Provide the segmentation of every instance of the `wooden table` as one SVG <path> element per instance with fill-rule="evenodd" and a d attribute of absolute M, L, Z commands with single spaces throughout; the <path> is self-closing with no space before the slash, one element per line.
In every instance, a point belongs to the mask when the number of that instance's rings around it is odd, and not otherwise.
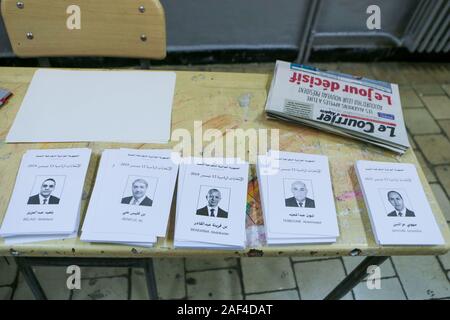
<path fill-rule="evenodd" d="M 0 239 L 0 255 L 12 255 L 16 257 L 52 257 L 138 258 L 158 257 L 219 256 L 343 256 L 354 255 L 373 256 L 366 263 L 379 264 L 390 255 L 439 255 L 450 250 L 450 233 L 446 221 L 412 150 L 400 156 L 373 146 L 297 125 L 266 119 L 264 113 L 264 105 L 272 75 L 256 74 L 189 72 L 177 72 L 177 81 L 172 116 L 172 132 L 181 127 L 193 132 L 195 121 L 203 121 L 203 131 L 214 127 L 225 133 L 227 129 L 279 129 L 280 141 L 280 150 L 328 155 L 329 159 L 340 233 L 336 243 L 323 245 L 305 245 L 270 247 L 264 246 L 264 231 L 254 165 L 250 170 L 247 220 L 248 246 L 245 250 L 237 251 L 174 249 L 172 245 L 174 220 L 174 207 L 171 215 L 168 238 L 158 240 L 156 247 L 148 249 L 117 245 L 83 243 L 78 239 L 16 245 L 7 245 Z M 446 243 L 441 246 L 379 246 L 375 242 L 368 215 L 353 167 L 355 161 L 360 159 L 382 161 L 412 163 L 416 165 L 427 196 Z M 101 151 L 106 148 L 166 148 L 177 144 L 173 141 L 167 145 L 103 143 L 69 143 L 5 144 L 4 140 L 19 108 L 35 69 L 31 68 L 0 68 L 0 86 L 10 90 L 15 94 L 0 111 L 0 221 L 2 221 L 11 195 L 22 155 L 29 149 L 87 147 L 94 150 L 87 176 L 82 201 L 82 214 L 84 215 L 93 184 Z"/>

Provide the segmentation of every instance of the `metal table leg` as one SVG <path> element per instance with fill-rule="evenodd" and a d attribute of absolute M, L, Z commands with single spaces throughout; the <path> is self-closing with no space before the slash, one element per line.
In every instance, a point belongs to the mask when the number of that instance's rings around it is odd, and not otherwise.
<path fill-rule="evenodd" d="M 147 288 L 149 297 L 149 299 L 154 300 L 158 300 L 158 294 L 157 290 L 155 274 L 154 272 L 153 259 L 150 258 L 145 260 L 144 270 L 147 284 Z"/>
<path fill-rule="evenodd" d="M 340 299 L 343 297 L 367 276 L 367 268 L 372 265 L 380 266 L 384 262 L 390 257 L 384 256 L 371 256 L 364 259 L 344 280 L 334 289 L 325 297 L 325 300 L 335 300 Z"/>
<path fill-rule="evenodd" d="M 37 300 L 47 300 L 47 298 L 31 266 L 28 262 L 27 258 L 15 257 L 15 260 L 19 270 L 22 274 L 24 277 L 26 282 L 30 288 L 34 296 Z"/>

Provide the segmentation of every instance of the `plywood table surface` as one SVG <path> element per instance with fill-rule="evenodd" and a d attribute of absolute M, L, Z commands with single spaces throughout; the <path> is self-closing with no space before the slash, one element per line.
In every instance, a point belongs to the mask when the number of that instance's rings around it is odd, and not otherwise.
<path fill-rule="evenodd" d="M 79 238 L 17 245 L 7 245 L 0 238 L 0 255 L 72 257 L 145 257 L 232 256 L 336 256 L 357 255 L 380 256 L 403 255 L 433 255 L 445 253 L 450 249 L 450 230 L 412 150 L 400 156 L 371 145 L 329 134 L 305 127 L 267 119 L 264 114 L 264 105 L 272 75 L 256 74 L 191 72 L 177 72 L 177 81 L 172 116 L 172 131 L 182 128 L 194 132 L 195 121 L 202 121 L 202 131 L 214 128 L 225 134 L 227 129 L 278 129 L 280 137 L 280 150 L 325 155 L 329 157 L 340 235 L 335 244 L 283 246 L 269 247 L 264 244 L 265 237 L 254 165 L 251 165 L 246 218 L 247 248 L 241 251 L 173 249 L 174 206 L 172 206 L 168 238 L 158 240 L 156 247 L 147 249 L 118 245 L 82 243 Z M 368 215 L 353 167 L 356 160 L 369 160 L 412 163 L 416 165 L 427 196 L 446 243 L 442 246 L 379 246 L 375 242 Z M 0 87 L 10 89 L 15 94 L 6 105 L 0 109 L 0 222 L 4 217 L 14 185 L 21 158 L 27 149 L 89 147 L 93 152 L 83 192 L 82 213 L 84 217 L 92 188 L 101 152 L 106 148 L 169 148 L 179 142 L 173 141 L 167 145 L 102 143 L 51 143 L 29 144 L 5 144 L 5 139 L 36 68 L 0 68 Z"/>

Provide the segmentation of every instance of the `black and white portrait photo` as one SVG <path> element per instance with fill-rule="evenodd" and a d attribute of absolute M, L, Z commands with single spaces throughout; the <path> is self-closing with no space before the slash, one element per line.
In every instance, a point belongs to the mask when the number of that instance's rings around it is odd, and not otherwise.
<path fill-rule="evenodd" d="M 123 198 L 121 199 L 121 203 L 136 206 L 146 206 L 148 207 L 153 205 L 153 198 L 154 192 L 156 188 L 156 178 L 145 177 L 129 176 L 128 179 Z"/>
<path fill-rule="evenodd" d="M 386 192 L 386 197 L 391 206 L 391 207 L 388 211 L 387 217 L 415 217 L 415 213 L 411 210 L 413 209 L 408 208 L 405 200 L 405 196 L 401 194 L 405 194 L 405 193 L 398 190 L 390 190 Z"/>
<path fill-rule="evenodd" d="M 284 183 L 285 193 L 285 207 L 296 207 L 311 208 L 315 208 L 315 202 L 313 196 L 312 184 L 310 180 L 305 180 L 285 179 Z"/>
<path fill-rule="evenodd" d="M 196 214 L 198 215 L 205 216 L 220 218 L 228 218 L 228 214 L 229 198 L 230 193 L 229 189 L 223 188 L 217 188 L 206 186 L 201 186 L 199 194 L 199 197 Z"/>
<path fill-rule="evenodd" d="M 34 183 L 31 194 L 28 199 L 27 204 L 30 205 L 56 205 L 60 203 L 60 195 L 62 191 L 64 184 L 65 180 L 65 176 L 37 176 Z"/>

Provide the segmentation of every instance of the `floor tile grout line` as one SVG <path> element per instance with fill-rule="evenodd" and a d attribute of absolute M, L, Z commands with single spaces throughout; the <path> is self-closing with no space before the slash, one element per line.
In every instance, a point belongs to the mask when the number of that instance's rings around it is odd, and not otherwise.
<path fill-rule="evenodd" d="M 80 280 L 83 281 L 89 281 L 96 280 L 94 281 L 98 280 L 111 279 L 122 278 L 127 279 L 128 277 L 128 275 L 126 274 L 122 275 L 106 277 L 90 278 L 85 278 Z"/>
<path fill-rule="evenodd" d="M 427 104 L 425 104 L 424 100 L 421 98 L 426 97 L 430 97 L 430 95 L 426 95 L 428 96 L 419 96 L 419 97 L 423 103 L 424 105 L 423 107 L 426 109 L 432 118 L 432 119 L 436 121 L 436 122 L 440 120 L 447 120 L 447 118 L 439 119 L 436 118 L 433 114 L 430 108 Z M 441 96 L 443 95 L 438 95 Z"/>
<path fill-rule="evenodd" d="M 439 186 L 442 190 L 444 195 L 449 202 L 450 202 L 450 197 L 448 196 L 446 191 L 444 187 L 437 177 L 438 181 L 434 182 L 428 182 L 431 189 L 431 185 L 435 184 Z M 450 219 L 448 219 L 447 220 L 446 215 L 443 211 L 439 203 L 438 202 L 439 208 L 441 208 L 442 215 L 444 215 L 445 221 L 449 223 L 450 221 Z M 434 197 L 435 195 L 436 201 L 437 203 L 437 197 L 433 191 L 434 190 L 432 190 Z"/>
<path fill-rule="evenodd" d="M 12 265 L 10 261 L 9 261 L 7 256 L 3 256 L 3 260 L 5 261 L 7 265 L 11 266 Z"/>
<path fill-rule="evenodd" d="M 417 93 L 418 96 L 421 97 L 436 97 L 443 96 L 447 97 L 447 95 L 444 91 L 443 95 L 442 93 L 434 93 L 430 94 L 430 93 L 425 94 L 421 93 Z"/>
<path fill-rule="evenodd" d="M 435 165 L 430 162 L 426 157 L 416 140 L 415 138 L 414 141 L 418 147 L 419 151 L 422 156 L 422 157 L 425 162 L 425 164 L 435 177 L 437 181 L 435 182 L 431 182 L 427 180 L 427 181 L 429 184 L 433 183 L 437 183 L 441 185 L 441 187 L 443 187 L 436 173 L 436 172 L 435 168 L 438 166 L 443 166 L 448 164 L 437 164 Z M 413 137 L 417 136 L 419 135 L 416 135 Z"/>
<path fill-rule="evenodd" d="M 185 299 L 188 300 L 189 300 L 188 297 L 188 288 L 187 279 L 186 262 L 186 258 L 181 259 L 183 260 L 184 277 L 185 296 Z"/>
<path fill-rule="evenodd" d="M 402 112 L 405 112 L 407 110 L 413 110 L 411 109 L 417 110 L 425 108 L 428 112 L 429 112 L 427 108 L 424 106 L 414 106 L 402 105 Z"/>
<path fill-rule="evenodd" d="M 297 292 L 300 301 L 301 299 L 302 301 L 300 289 L 297 279 L 297 276 L 295 270 L 294 264 L 292 258 L 293 257 L 289 257 L 289 260 L 293 275 L 295 283 L 295 288 Z"/>
<path fill-rule="evenodd" d="M 308 260 L 298 261 L 292 261 L 293 264 L 298 264 L 312 262 L 316 262 L 330 260 L 334 260 L 340 258 L 338 257 L 331 257 L 329 258 L 320 258 Z"/>
<path fill-rule="evenodd" d="M 301 295 L 300 294 L 298 285 L 294 268 L 292 262 L 291 257 L 288 257 L 290 262 L 290 264 L 292 271 L 294 279 L 295 286 L 290 288 L 286 288 L 275 290 L 268 290 L 249 292 L 248 294 L 244 289 L 246 299 L 248 297 L 246 296 L 260 294 L 273 293 L 287 291 L 295 290 L 297 293 L 299 297 L 299 300 L 302 300 L 300 299 Z M 241 286 L 244 288 L 244 285 Z"/>
<path fill-rule="evenodd" d="M 436 183 L 439 184 L 444 192 L 444 193 L 447 197 L 450 202 L 450 194 L 448 193 L 447 192 L 446 188 L 444 187 L 441 180 L 437 174 L 435 174 L 437 181 L 432 183 Z M 436 167 L 449 166 L 450 166 L 450 165 L 443 164 L 445 165 L 435 165 L 433 169 L 436 173 L 435 169 Z M 430 181 L 429 184 L 431 184 Z M 446 220 L 449 221 L 450 221 L 450 220 Z"/>
<path fill-rule="evenodd" d="M 18 285 L 19 279 L 19 274 L 20 272 L 18 268 L 16 271 L 16 273 L 15 278 L 11 287 L 12 287 L 13 290 L 12 291 L 10 298 L 10 300 L 14 300 L 14 297 L 16 293 Z"/>
<path fill-rule="evenodd" d="M 440 135 L 445 135 L 442 128 L 441 128 L 437 122 L 439 121 L 433 118 L 432 118 L 439 130 L 439 132 L 431 133 L 412 133 L 411 129 L 409 128 L 408 121 L 404 120 L 405 122 L 405 128 L 407 132 L 407 138 L 413 140 L 416 145 L 416 151 L 419 146 L 416 141 L 416 140 L 412 138 L 415 136 L 421 136 Z M 410 147 L 413 149 L 415 148 Z M 430 116 L 432 116 L 431 113 Z"/>
<path fill-rule="evenodd" d="M 390 260 L 393 267 L 395 273 L 399 280 L 400 285 L 404 295 L 406 299 L 406 300 L 410 300 L 404 287 L 403 283 L 395 265 L 394 261 L 392 257 L 392 256 L 388 258 Z"/>
<path fill-rule="evenodd" d="M 446 132 L 440 123 L 441 122 L 446 121 L 450 121 L 450 119 L 439 119 L 441 120 L 436 120 L 437 124 L 440 128 L 442 133 L 446 138 L 450 140 L 450 136 L 449 135 L 448 136 Z"/>
<path fill-rule="evenodd" d="M 423 133 L 417 134 L 413 134 L 411 135 L 415 137 L 420 136 L 436 136 L 443 135 L 442 130 L 440 127 L 441 131 L 440 133 Z M 418 145 L 419 149 L 420 147 L 421 146 L 416 143 Z M 437 120 L 435 119 L 434 119 L 435 121 Z M 446 120 L 448 120 L 447 118 Z"/>
<path fill-rule="evenodd" d="M 389 276 L 378 278 L 381 280 L 397 279 L 398 279 L 398 276 L 396 275 L 392 275 L 394 276 Z M 368 280 L 365 279 L 360 282 L 362 283 L 364 282 L 365 284 Z"/>
<path fill-rule="evenodd" d="M 18 276 L 18 272 L 19 272 L 18 268 L 14 271 L 16 271 L 16 274 L 13 281 L 12 282 L 8 284 L 0 285 L 0 288 L 10 287 L 11 289 L 11 294 L 10 299 L 11 299 L 15 291 L 15 287 L 14 287 L 16 279 Z M 7 256 L 2 256 L 0 258 L 4 258 L 2 259 L 8 266 L 12 266 L 12 263 L 9 261 Z"/>
<path fill-rule="evenodd" d="M 226 270 L 234 268 L 236 268 L 236 266 L 229 266 L 227 267 L 221 267 L 213 268 L 198 270 L 191 270 L 193 271 L 186 270 L 187 273 L 195 273 L 209 271 L 213 271 Z"/>
<path fill-rule="evenodd" d="M 442 262 L 440 260 L 439 256 L 435 256 L 436 260 L 437 260 L 440 267 L 445 276 L 447 276 L 447 271 L 444 266 Z"/>
<path fill-rule="evenodd" d="M 245 295 L 243 292 L 243 287 L 242 278 L 239 274 L 238 266 L 238 262 L 240 263 L 240 258 L 238 258 L 239 260 L 236 265 L 235 266 L 231 266 L 227 268 L 223 268 L 217 269 L 205 270 L 196 272 L 194 273 L 203 272 L 215 271 L 228 270 L 230 274 L 230 271 L 235 271 L 240 281 L 240 285 L 241 289 L 242 300 L 244 300 Z M 185 280 L 186 286 L 186 294 L 187 292 L 187 284 Z M 227 298 L 230 299 L 237 299 L 235 298 Z M 188 273 L 193 273 L 191 272 L 185 272 Z M 186 300 L 189 300 L 187 297 Z M 205 299 L 208 300 L 208 298 Z"/>
<path fill-rule="evenodd" d="M 8 298 L 3 300 L 12 300 L 13 290 L 14 289 L 10 286 L 0 286 L 0 289 L 5 288 L 10 288 L 11 290 L 11 291 Z"/>
<path fill-rule="evenodd" d="M 293 290 L 297 291 L 297 289 L 295 288 L 291 288 L 289 289 L 284 289 L 274 290 L 262 291 L 258 291 L 247 293 L 246 292 L 246 296 L 253 295 L 269 294 L 274 293 L 289 291 L 293 291 Z"/>
<path fill-rule="evenodd" d="M 119 277 L 127 277 L 128 275 L 128 271 L 127 273 L 115 275 L 107 276 L 90 277 L 81 277 L 81 281 L 86 280 L 92 280 L 103 279 L 107 279 Z"/>
<path fill-rule="evenodd" d="M 415 138 L 414 139 L 414 135 L 410 134 L 409 137 L 413 142 L 416 147 L 417 150 L 419 147 L 419 146 Z M 416 150 L 412 147 L 410 148 L 414 151 Z"/>
<path fill-rule="evenodd" d="M 450 296 L 446 296 L 446 297 L 437 298 L 425 299 L 428 300 L 439 300 L 450 299 Z"/>

